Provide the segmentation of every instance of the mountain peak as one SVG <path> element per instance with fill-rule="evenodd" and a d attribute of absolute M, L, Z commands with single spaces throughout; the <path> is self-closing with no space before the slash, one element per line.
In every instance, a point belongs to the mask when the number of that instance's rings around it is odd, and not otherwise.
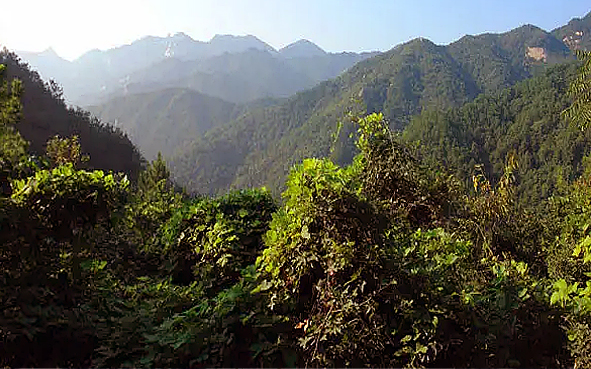
<path fill-rule="evenodd" d="M 209 42 L 229 41 L 229 40 L 234 41 L 243 40 L 258 41 L 262 42 L 261 40 L 256 37 L 252 35 L 244 35 L 244 36 L 228 34 L 216 34 Z"/>
<path fill-rule="evenodd" d="M 548 32 L 539 27 L 531 24 L 525 24 L 512 30 L 504 33 L 505 34 L 513 33 L 526 32 L 535 32 L 546 33 Z"/>
<path fill-rule="evenodd" d="M 193 40 L 190 36 L 183 32 L 178 32 L 173 35 L 169 35 L 169 39 L 170 38 L 178 40 L 180 39 Z"/>
<path fill-rule="evenodd" d="M 210 45 L 221 50 L 232 53 L 242 52 L 252 48 L 271 52 L 275 52 L 275 49 L 258 38 L 252 35 L 239 36 L 227 34 L 216 34 L 209 42 Z"/>
<path fill-rule="evenodd" d="M 440 47 L 440 46 L 434 43 L 434 42 L 427 38 L 423 37 L 417 37 L 405 43 L 400 45 L 401 46 L 401 50 L 413 50 L 418 49 L 427 48 L 430 50 Z"/>
<path fill-rule="evenodd" d="M 286 58 L 307 57 L 321 56 L 327 54 L 324 50 L 317 45 L 310 41 L 305 39 L 302 39 L 290 44 L 279 50 L 279 53 Z"/>

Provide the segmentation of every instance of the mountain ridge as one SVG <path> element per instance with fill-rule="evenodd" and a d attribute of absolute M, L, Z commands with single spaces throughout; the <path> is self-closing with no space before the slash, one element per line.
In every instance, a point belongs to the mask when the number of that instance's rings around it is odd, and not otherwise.
<path fill-rule="evenodd" d="M 266 62 L 271 70 L 279 68 L 283 68 L 277 75 L 293 79 L 293 86 L 267 89 L 253 86 L 258 81 L 252 77 L 247 81 L 237 81 L 235 76 L 229 80 L 220 72 L 212 79 L 203 75 L 199 78 L 212 81 L 199 83 L 200 87 L 184 85 L 184 81 L 192 79 L 191 75 L 179 76 L 179 82 L 172 86 L 163 81 L 163 87 L 190 87 L 200 92 L 236 102 L 245 102 L 267 97 L 283 97 L 303 89 L 309 88 L 322 80 L 334 77 L 360 60 L 375 55 L 371 53 L 327 53 L 311 42 L 301 40 L 279 51 L 253 35 L 240 36 L 219 34 L 214 36 L 207 42 L 195 40 L 185 33 L 179 32 L 166 37 L 147 36 L 128 44 L 105 50 L 92 49 L 71 62 L 60 58 L 60 63 L 55 61 L 56 57 L 37 53 L 21 52 L 21 56 L 47 80 L 54 79 L 63 86 L 65 97 L 71 103 L 84 106 L 105 102 L 116 94 L 125 95 L 129 84 L 136 84 L 136 92 L 147 92 L 137 87 L 145 82 L 133 78 L 143 71 L 154 73 L 153 68 L 158 65 L 174 59 L 195 64 L 195 68 L 211 59 L 217 58 L 221 60 L 230 58 L 239 59 L 241 55 L 247 57 L 258 51 L 267 53 L 276 60 Z M 217 83 L 228 83 L 227 93 L 213 93 L 208 89 Z M 237 91 L 242 88 L 254 92 L 250 97 L 249 92 L 236 96 Z M 163 79 L 170 78 L 159 72 Z M 247 74 L 255 73 L 251 68 Z"/>
<path fill-rule="evenodd" d="M 125 130 L 129 135 L 131 140 L 140 147 L 143 155 L 149 160 L 154 160 L 159 152 L 166 156 L 170 156 L 177 150 L 187 144 L 189 139 L 205 132 L 213 127 L 236 117 L 243 109 L 235 104 L 185 88 L 169 88 L 164 90 L 130 95 L 114 99 L 103 105 L 88 107 L 89 111 L 105 121 L 114 122 L 114 126 Z M 146 120 L 158 124 L 145 125 Z"/>
<path fill-rule="evenodd" d="M 278 50 L 278 53 L 287 58 L 300 57 L 307 57 L 322 56 L 327 54 L 327 52 L 314 43 L 306 39 L 301 39 Z"/>

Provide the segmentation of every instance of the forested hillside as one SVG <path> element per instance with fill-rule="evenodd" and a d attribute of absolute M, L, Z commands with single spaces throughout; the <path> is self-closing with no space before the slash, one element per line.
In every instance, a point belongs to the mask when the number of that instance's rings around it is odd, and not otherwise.
<path fill-rule="evenodd" d="M 587 143 L 591 122 L 591 52 L 579 53 L 583 63 L 552 67 L 545 74 L 456 108 L 421 113 L 404 134 L 439 147 L 413 148 L 391 129 L 382 114 L 349 117 L 357 154 L 349 165 L 338 165 L 329 159 L 308 158 L 291 168 L 280 203 L 265 189 L 242 189 L 217 197 L 188 197 L 175 193 L 165 162 L 158 156 L 131 183 L 124 175 L 81 169 L 81 146 L 72 138 L 51 139 L 44 154 L 33 159 L 17 129 L 21 111 L 22 83 L 2 77 L 0 91 L 0 161 L 4 175 L 0 179 L 0 340 L 0 367 L 450 367 L 575 368 L 591 366 L 591 235 L 591 173 Z M 455 168 L 461 176 L 463 159 L 484 160 L 485 167 L 502 156 L 503 166 L 490 168 L 496 179 L 475 168 L 470 190 L 442 168 Z M 521 192 L 520 180 L 556 183 L 557 192 L 549 198 Z M 549 172 L 537 171 L 539 161 L 548 159 Z M 563 166 L 563 183 L 551 182 Z M 462 139 L 472 139 L 476 147 L 470 152 Z M 306 100 L 309 105 L 290 105 L 305 112 L 313 102 Z M 526 142 L 536 149 L 528 160 Z M 583 166 L 568 167 L 582 157 Z M 545 148 L 554 141 L 556 154 Z M 260 114 L 282 111 L 261 108 Z M 575 148 L 564 146 L 573 139 Z"/>
<path fill-rule="evenodd" d="M 144 156 L 149 160 L 155 159 L 159 152 L 168 157 L 208 130 L 232 120 L 240 114 L 246 108 L 220 99 L 201 94 L 193 90 L 172 88 L 150 93 L 129 95 L 115 99 L 103 105 L 88 107 L 89 111 L 104 121 L 113 122 L 114 126 L 128 133 L 131 139 L 141 150 Z"/>
<path fill-rule="evenodd" d="M 125 173 L 136 179 L 141 167 L 143 158 L 124 132 L 93 117 L 86 111 L 76 108 L 68 107 L 63 99 L 62 91 L 58 84 L 45 83 L 36 72 L 30 70 L 16 55 L 4 49 L 0 53 L 0 63 L 6 65 L 6 77 L 10 79 L 17 78 L 21 81 L 23 90 L 22 97 L 22 119 L 16 127 L 28 143 L 32 153 L 39 154 L 44 153 L 47 141 L 54 136 L 69 137 L 75 135 L 79 137 L 82 153 L 90 159 L 82 165 L 88 168 L 110 170 Z"/>
<path fill-rule="evenodd" d="M 582 174 L 585 165 L 584 158 L 591 153 L 589 131 L 582 131 L 562 118 L 561 113 L 571 103 L 567 93 L 569 82 L 573 80 L 576 65 L 568 64 L 550 68 L 544 75 L 524 81 L 499 93 L 479 96 L 475 101 L 458 108 L 425 111 L 413 119 L 402 135 L 406 141 L 417 141 L 420 145 L 420 152 L 431 165 L 453 173 L 458 178 L 463 180 L 469 189 L 475 165 L 483 165 L 482 169 L 495 183 L 502 175 L 506 156 L 513 154 L 519 163 L 517 195 L 525 203 L 536 203 L 551 196 L 559 183 L 572 181 Z"/>
<path fill-rule="evenodd" d="M 345 116 L 348 111 L 368 113 L 382 111 L 393 130 L 403 129 L 413 116 L 425 109 L 443 109 L 460 106 L 482 93 L 494 93 L 543 71 L 547 66 L 573 58 L 567 46 L 551 34 L 533 26 L 524 26 L 506 33 L 467 36 L 447 46 L 438 46 L 425 39 L 416 39 L 358 64 L 339 77 L 323 83 L 312 89 L 298 94 L 275 106 L 250 111 L 225 125 L 216 127 L 169 159 L 174 177 L 191 191 L 202 193 L 222 193 L 230 188 L 266 185 L 276 191 L 280 189 L 291 166 L 306 157 L 326 157 L 330 152 L 338 122 L 346 120 Z M 339 163 L 347 163 L 355 155 L 352 140 L 347 138 L 351 128 L 345 123 L 332 157 Z M 543 49 L 543 57 L 530 51 Z"/>

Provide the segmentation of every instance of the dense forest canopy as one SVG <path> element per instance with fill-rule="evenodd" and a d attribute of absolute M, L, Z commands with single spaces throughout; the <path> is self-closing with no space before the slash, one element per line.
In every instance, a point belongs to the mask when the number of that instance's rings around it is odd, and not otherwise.
<path fill-rule="evenodd" d="M 476 165 L 483 165 L 484 171 L 494 183 L 502 176 L 506 157 L 512 153 L 519 163 L 517 194 L 520 201 L 531 204 L 550 197 L 561 183 L 573 181 L 584 172 L 586 158 L 591 152 L 589 132 L 564 119 L 561 113 L 572 103 L 567 91 L 576 71 L 576 64 L 554 66 L 542 75 L 522 82 L 497 94 L 480 96 L 476 100 L 461 107 L 444 110 L 427 110 L 415 117 L 402 133 L 406 141 L 419 143 L 421 155 L 430 165 L 452 173 L 464 182 L 467 188 L 471 187 L 472 175 Z"/>
<path fill-rule="evenodd" d="M 591 95 L 591 52 L 579 50 L 574 62 L 551 34 L 529 25 L 506 34 L 469 37 L 445 47 L 418 39 L 356 66 L 342 76 L 284 100 L 263 100 L 243 108 L 207 96 L 217 109 L 199 112 L 211 126 L 192 127 L 202 137 L 190 144 L 179 133 L 166 133 L 166 123 L 155 128 L 146 139 L 153 143 L 166 134 L 193 157 L 180 153 L 170 170 L 160 153 L 148 164 L 121 130 L 99 122 L 83 110 L 67 108 L 57 84 L 46 84 L 7 50 L 0 57 L 0 367 L 14 367 L 587 367 L 591 365 L 591 160 L 589 144 Z M 514 45 L 556 47 L 555 65 L 520 62 L 525 54 L 509 52 Z M 167 98 L 146 94 L 152 103 L 166 106 L 171 99 L 190 107 L 205 99 L 183 89 L 171 89 Z M 187 177 L 203 192 L 191 195 L 179 188 L 172 171 L 199 165 L 210 169 Z M 258 181 L 273 176 L 273 188 L 257 187 Z M 215 125 L 230 115 L 232 126 Z M 338 130 L 326 129 L 339 119 L 343 121 Z M 473 55 L 465 50 L 471 42 L 478 47 Z M 489 67 L 503 73 L 491 77 Z"/>

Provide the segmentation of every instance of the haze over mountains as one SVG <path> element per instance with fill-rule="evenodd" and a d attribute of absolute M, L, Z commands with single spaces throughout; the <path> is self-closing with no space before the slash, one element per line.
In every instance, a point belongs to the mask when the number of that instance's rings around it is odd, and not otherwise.
<path fill-rule="evenodd" d="M 326 53 L 321 48 L 307 40 L 300 40 L 278 51 L 254 36 L 217 35 L 208 42 L 197 41 L 182 32 L 166 37 L 147 36 L 128 45 L 103 51 L 93 50 L 70 62 L 61 58 L 51 49 L 38 53 L 22 52 L 18 54 L 46 79 L 53 79 L 62 84 L 66 97 L 71 103 L 83 106 L 97 104 L 119 96 L 153 91 L 164 88 L 188 88 L 233 102 L 244 102 L 267 97 L 284 97 L 313 86 L 322 80 L 333 78 L 352 65 L 377 53 Z"/>
<path fill-rule="evenodd" d="M 217 36 L 208 42 L 196 41 L 181 33 L 167 38 L 148 37 L 123 47 L 105 51 L 91 51 L 72 63 L 62 60 L 50 51 L 22 57 L 38 66 L 43 76 L 53 76 L 62 84 L 70 101 L 91 105 L 89 109 L 104 121 L 113 122 L 127 132 L 148 159 L 153 159 L 159 151 L 165 154 L 176 180 L 190 191 L 202 193 L 220 193 L 238 187 L 267 185 L 278 191 L 290 167 L 305 157 L 332 155 L 337 162 L 346 163 L 356 152 L 348 135 L 353 130 L 346 123 L 336 143 L 333 137 L 337 124 L 348 111 L 383 112 L 393 128 L 403 130 L 413 117 L 424 111 L 454 108 L 474 100 L 479 94 L 494 94 L 523 80 L 542 73 L 551 65 L 573 60 L 572 49 L 591 47 L 591 13 L 581 19 L 574 19 L 566 25 L 549 32 L 532 25 L 525 25 L 505 33 L 467 36 L 443 47 L 420 37 L 380 54 L 327 53 L 309 41 L 301 40 L 277 51 L 254 36 Z"/>

